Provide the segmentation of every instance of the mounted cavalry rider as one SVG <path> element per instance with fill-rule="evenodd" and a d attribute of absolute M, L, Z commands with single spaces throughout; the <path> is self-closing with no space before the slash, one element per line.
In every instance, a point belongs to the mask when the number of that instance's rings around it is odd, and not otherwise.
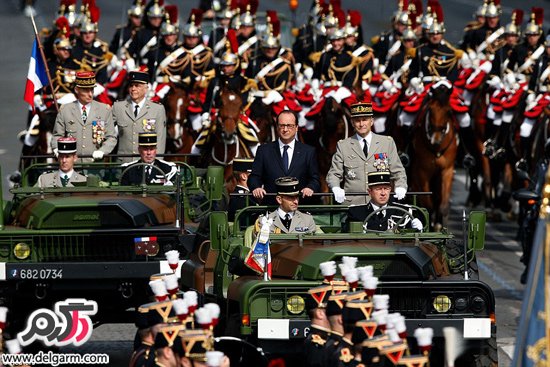
<path fill-rule="evenodd" d="M 440 3 L 432 3 L 433 21 L 427 32 L 429 41 L 415 49 L 410 67 L 409 86 L 405 92 L 406 100 L 400 103 L 401 109 L 399 116 L 400 122 L 403 126 L 412 127 L 423 100 L 432 86 L 444 85 L 451 90 L 458 75 L 459 63 L 464 51 L 455 48 L 443 38 L 445 27 L 443 20 L 443 11 Z M 460 125 L 460 136 L 467 154 L 467 162 L 474 162 L 473 154 L 476 152 L 473 129 L 471 125 L 471 119 L 468 113 L 469 106 L 463 104 L 457 94 L 458 90 L 453 90 L 451 97 L 451 106 Z M 411 140 L 410 136 L 404 140 Z"/>
<path fill-rule="evenodd" d="M 255 61 L 258 55 L 258 49 L 260 45 L 260 40 L 256 32 L 256 12 L 259 4 L 259 0 L 249 0 L 241 2 L 242 14 L 235 19 L 236 22 L 235 27 L 237 31 L 237 38 L 239 47 L 238 50 L 238 54 L 242 61 L 242 69 L 255 68 L 257 61 Z"/>
<path fill-rule="evenodd" d="M 143 0 L 137 0 L 127 11 L 128 21 L 126 25 L 122 26 L 117 26 L 117 28 L 109 46 L 109 51 L 120 57 L 120 55 L 128 52 L 128 48 L 142 26 L 142 17 L 144 14 Z"/>
<path fill-rule="evenodd" d="M 98 83 L 104 85 L 108 80 L 108 76 L 107 67 L 112 56 L 108 49 L 108 44 L 97 37 L 98 28 L 98 24 L 100 13 L 99 8 L 93 6 L 89 11 L 89 15 L 82 23 L 80 29 L 80 36 L 76 41 L 72 51 L 72 56 L 75 62 L 79 65 L 81 69 L 87 70 L 91 70 L 95 72 Z"/>
<path fill-rule="evenodd" d="M 358 64 L 358 72 L 361 77 L 361 80 L 367 83 L 371 81 L 373 73 L 373 66 L 374 56 L 373 49 L 363 44 L 362 30 L 361 25 L 361 15 L 358 11 L 350 10 L 349 9 L 346 24 L 344 29 L 345 37 L 345 49 L 350 52 Z"/>
<path fill-rule="evenodd" d="M 227 40 L 226 35 L 230 27 L 231 19 L 234 15 L 232 3 L 236 3 L 236 0 L 229 0 L 226 7 L 221 7 L 215 14 L 215 27 L 210 33 L 208 40 L 208 46 L 212 51 L 214 55 L 214 62 L 218 64 L 222 55 L 225 51 L 225 44 Z"/>
<path fill-rule="evenodd" d="M 136 34 L 134 39 L 130 44 L 128 48 L 129 53 L 136 62 L 136 65 L 148 64 L 146 56 L 149 52 L 157 43 L 160 29 L 165 13 L 164 7 L 159 4 L 158 0 L 154 0 L 145 7 L 144 12 L 146 16 L 143 22 L 143 26 Z"/>
<path fill-rule="evenodd" d="M 371 41 L 375 56 L 379 61 L 381 65 L 387 64 L 392 55 L 392 50 L 395 50 L 399 48 L 398 42 L 407 26 L 408 22 L 408 15 L 407 10 L 404 6 L 404 2 L 401 0 L 399 2 L 398 9 L 392 17 L 392 30 L 383 33 L 372 38 Z"/>
<path fill-rule="evenodd" d="M 324 2 L 321 4 L 319 0 L 314 0 L 310 9 L 307 24 L 305 24 L 300 28 L 299 33 L 292 47 L 293 54 L 295 54 L 296 62 L 308 67 L 312 67 L 315 63 L 309 58 L 313 54 L 318 54 L 319 56 L 327 41 L 326 32 L 322 19 L 326 9 L 323 8 Z"/>

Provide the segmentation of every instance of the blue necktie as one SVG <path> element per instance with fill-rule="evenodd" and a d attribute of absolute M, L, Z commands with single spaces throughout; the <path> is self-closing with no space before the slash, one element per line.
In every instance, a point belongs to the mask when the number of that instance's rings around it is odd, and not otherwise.
<path fill-rule="evenodd" d="M 288 174 L 289 162 L 288 152 L 287 152 L 289 147 L 288 145 L 284 145 L 283 150 L 282 160 L 285 174 L 287 175 Z"/>

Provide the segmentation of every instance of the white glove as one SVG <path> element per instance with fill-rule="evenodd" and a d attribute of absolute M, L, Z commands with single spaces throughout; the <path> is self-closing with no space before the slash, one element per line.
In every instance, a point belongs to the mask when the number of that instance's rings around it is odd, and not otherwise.
<path fill-rule="evenodd" d="M 104 154 L 104 152 L 100 150 L 97 150 L 92 153 L 92 156 L 94 160 L 99 160 L 103 158 Z"/>
<path fill-rule="evenodd" d="M 58 150 L 56 147 L 54 150 L 53 148 L 53 153 L 56 158 L 58 158 L 59 155 Z"/>
<path fill-rule="evenodd" d="M 208 112 L 204 112 L 201 116 L 202 126 L 206 128 L 208 128 L 210 125 L 210 114 Z"/>
<path fill-rule="evenodd" d="M 333 189 L 332 187 L 333 194 L 334 192 L 335 201 L 339 203 L 343 203 L 346 198 L 345 196 L 345 192 L 342 188 L 338 187 L 334 187 Z"/>
<path fill-rule="evenodd" d="M 411 222 L 411 224 L 412 228 L 417 230 L 421 232 L 422 232 L 423 228 L 423 224 L 422 223 L 418 218 L 414 218 Z"/>
<path fill-rule="evenodd" d="M 303 70 L 303 75 L 304 75 L 306 79 L 311 80 L 311 79 L 313 76 L 313 68 L 309 67 Z"/>
<path fill-rule="evenodd" d="M 407 190 L 406 188 L 400 187 L 396 187 L 395 189 L 395 193 L 394 197 L 399 200 L 401 200 L 405 197 Z"/>

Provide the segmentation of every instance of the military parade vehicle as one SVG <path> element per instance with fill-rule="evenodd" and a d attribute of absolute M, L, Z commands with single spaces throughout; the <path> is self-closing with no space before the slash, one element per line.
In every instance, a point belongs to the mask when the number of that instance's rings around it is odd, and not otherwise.
<path fill-rule="evenodd" d="M 209 228 L 197 236 L 197 245 L 181 269 L 181 287 L 195 289 L 204 295 L 206 302 L 218 302 L 224 311 L 225 333 L 243 338 L 263 348 L 267 354 L 298 353 L 309 330 L 309 319 L 304 307 L 308 289 L 322 284 L 323 278 L 319 268 L 320 263 L 333 260 L 339 263 L 344 256 L 358 257 L 357 266 L 372 265 L 379 282 L 376 293 L 390 294 L 389 312 L 399 312 L 405 316 L 409 337 L 417 327 L 431 327 L 434 331 L 434 345 L 430 357 L 433 366 L 442 366 L 444 345 L 442 329 L 448 326 L 456 327 L 463 335 L 463 352 L 455 366 L 490 366 L 497 363 L 495 297 L 490 287 L 479 279 L 475 253 L 484 248 L 485 234 L 485 213 L 473 212 L 463 219 L 464 233 L 456 236 L 444 229 L 433 233 L 426 225 L 423 232 L 407 230 L 385 232 L 363 231 L 363 223 L 350 222 L 348 230 L 343 229 L 347 208 L 337 205 L 315 206 L 301 206 L 299 210 L 311 212 L 319 229 L 313 234 L 271 234 L 269 239 L 272 262 L 272 279 L 267 281 L 244 266 L 245 259 L 254 241 L 254 222 L 258 215 L 274 209 L 263 206 L 248 207 L 238 212 L 234 222 L 228 222 L 225 212 L 216 211 L 209 214 Z M 417 207 L 425 217 L 422 223 L 428 223 L 428 214 L 425 209 Z"/>
<path fill-rule="evenodd" d="M 30 165 L 22 174 L 20 184 L 11 190 L 13 197 L 8 201 L 3 201 L 0 224 L 0 302 L 14 313 L 24 313 L 42 307 L 51 307 L 55 301 L 69 298 L 84 298 L 97 301 L 98 313 L 94 321 L 103 322 L 123 322 L 133 315 L 127 311 L 148 301 L 147 284 L 152 274 L 172 271 L 165 256 L 166 251 L 177 250 L 180 254 L 179 266 L 194 240 L 195 223 L 222 199 L 223 168 L 215 167 L 199 170 L 185 163 L 177 163 L 179 170 L 174 185 L 145 185 L 123 186 L 118 183 L 126 170 L 117 163 L 84 163 L 75 165 L 75 171 L 87 174 L 87 181 L 75 187 L 57 187 L 47 188 L 33 187 L 39 173 L 57 169 L 57 165 L 38 163 Z"/>

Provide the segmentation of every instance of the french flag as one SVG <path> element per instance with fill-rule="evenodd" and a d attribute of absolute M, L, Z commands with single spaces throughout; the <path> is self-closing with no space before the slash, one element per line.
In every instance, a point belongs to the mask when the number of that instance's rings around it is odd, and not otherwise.
<path fill-rule="evenodd" d="M 267 279 L 271 280 L 272 274 L 271 254 L 270 251 L 269 240 L 265 241 L 267 242 L 260 241 L 260 235 L 258 235 L 250 251 L 245 260 L 245 265 L 259 274 L 266 273 L 267 275 Z"/>
<path fill-rule="evenodd" d="M 39 90 L 44 86 L 48 84 L 48 78 L 45 65 L 40 53 L 37 40 L 35 39 L 33 45 L 31 57 L 28 72 L 27 79 L 24 96 L 24 100 L 34 109 L 34 96 L 35 92 Z"/>

